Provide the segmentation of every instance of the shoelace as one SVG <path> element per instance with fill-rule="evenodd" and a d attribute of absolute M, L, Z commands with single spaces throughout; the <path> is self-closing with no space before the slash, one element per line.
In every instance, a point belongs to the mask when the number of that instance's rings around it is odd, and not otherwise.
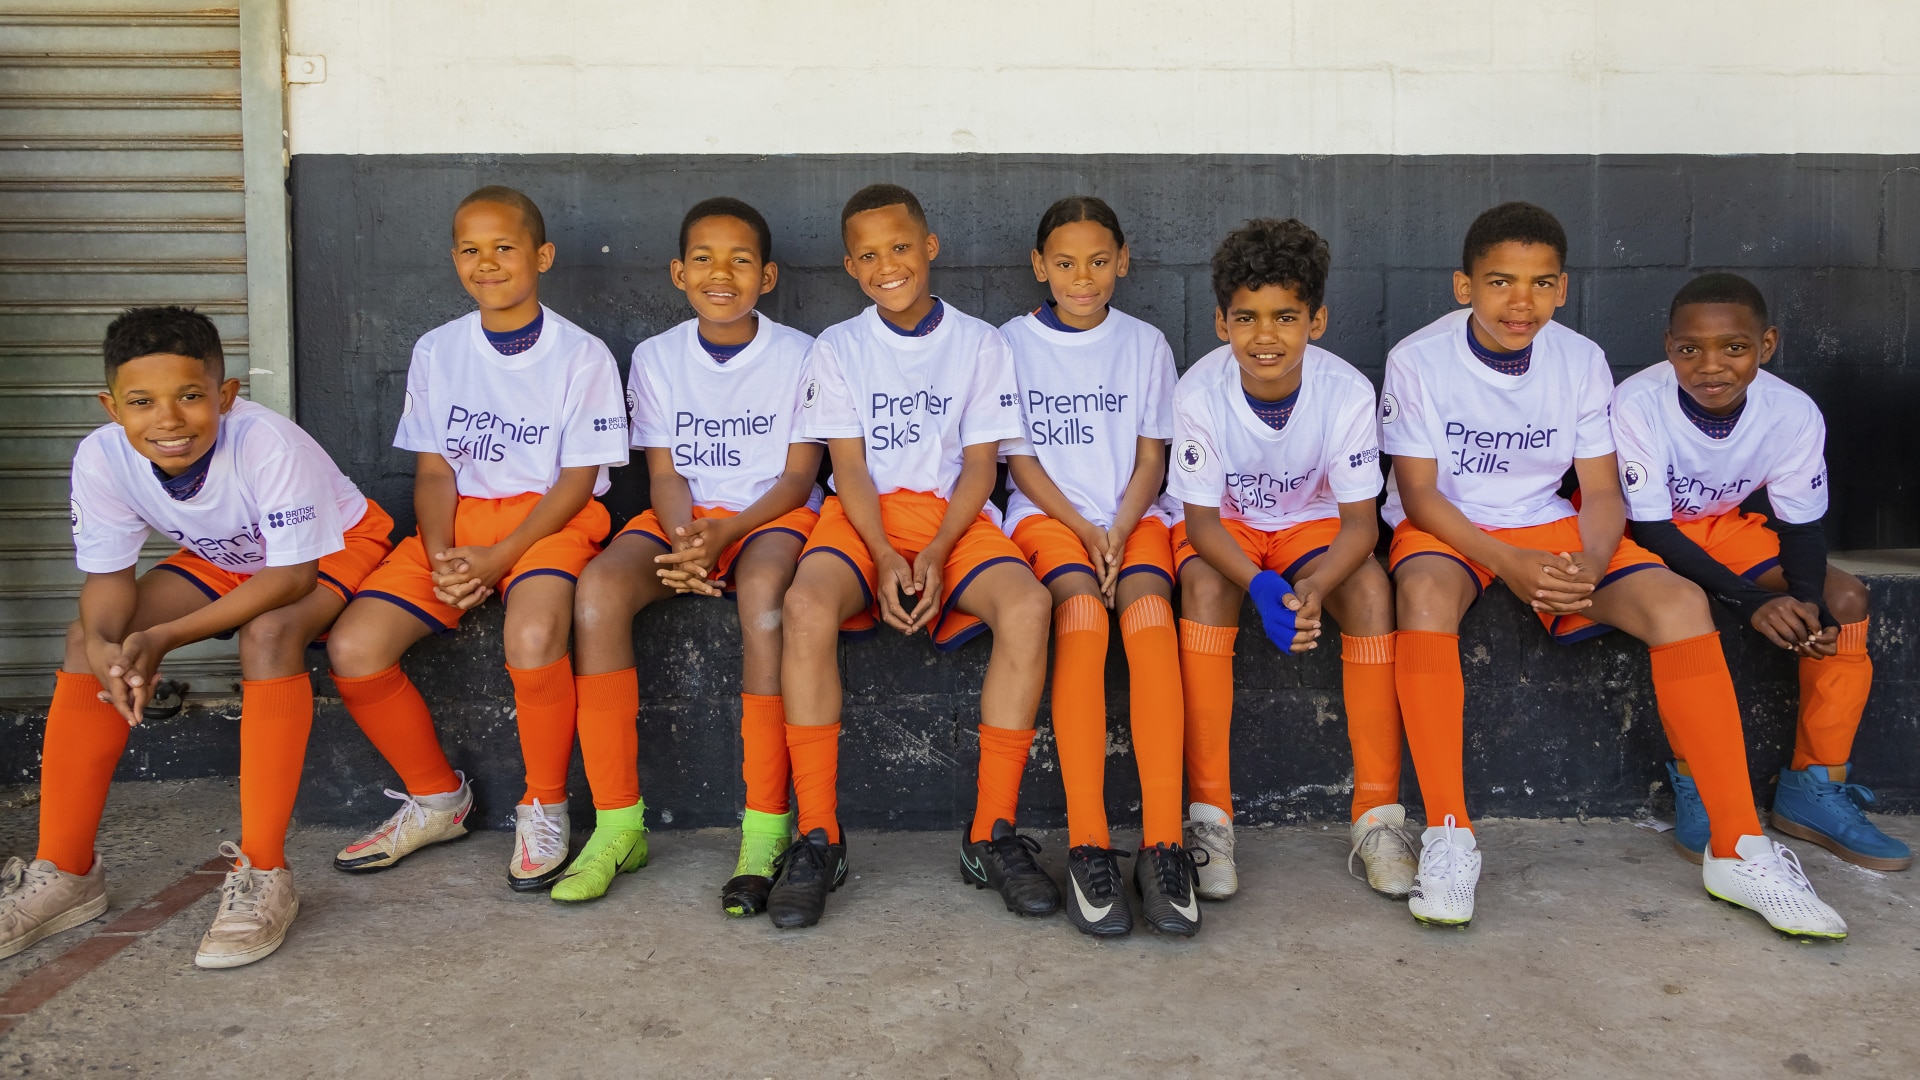
<path fill-rule="evenodd" d="M 1007 874 L 1039 873 L 1039 869 L 1032 856 L 1043 850 L 1041 844 L 1029 836 L 1017 833 L 1010 833 L 1000 839 L 989 841 L 989 847 Z"/>
<path fill-rule="evenodd" d="M 1873 805 L 1877 800 L 1872 790 L 1862 785 L 1844 782 L 1834 783 L 1830 782 L 1816 787 L 1812 790 L 1813 799 L 1827 809 L 1853 818 L 1864 819 L 1864 807 Z"/>
<path fill-rule="evenodd" d="M 790 885 L 810 885 L 824 875 L 826 863 L 826 852 L 821 848 L 817 848 L 805 837 L 801 837 L 788 846 L 774 861 L 773 868 L 775 878 L 783 877 Z"/>
<path fill-rule="evenodd" d="M 1364 876 L 1354 870 L 1355 860 L 1363 855 L 1370 855 L 1383 843 L 1388 835 L 1397 836 L 1410 852 L 1416 847 L 1409 833 L 1402 827 L 1397 827 L 1376 821 L 1362 837 L 1361 842 L 1350 851 L 1348 869 L 1351 876 L 1358 879 Z"/>
<path fill-rule="evenodd" d="M 1129 853 L 1121 850 L 1089 847 L 1084 855 L 1076 857 L 1087 864 L 1087 879 L 1092 891 L 1091 900 L 1107 900 L 1119 895 L 1122 888 L 1121 879 L 1118 873 L 1117 859 L 1130 857 Z"/>
<path fill-rule="evenodd" d="M 428 812 L 425 806 L 408 792 L 391 789 L 383 789 L 385 796 L 400 801 L 403 805 L 388 819 L 396 824 L 396 834 L 400 825 L 410 823 L 416 828 L 423 828 L 427 821 Z"/>
<path fill-rule="evenodd" d="M 27 864 L 17 856 L 8 859 L 0 873 L 0 899 L 8 899 L 26 887 Z"/>
<path fill-rule="evenodd" d="M 1454 844 L 1453 835 L 1456 830 L 1453 817 L 1449 814 L 1444 823 L 1444 832 L 1428 843 L 1423 849 L 1419 867 L 1422 878 L 1428 876 L 1430 864 L 1432 875 L 1450 880 L 1455 876 L 1457 862 L 1461 853 L 1459 848 Z"/>
<path fill-rule="evenodd" d="M 1760 877 L 1764 878 L 1772 876 L 1772 866 L 1777 865 L 1781 876 L 1785 878 L 1788 885 L 1797 891 L 1812 894 L 1814 890 L 1795 852 L 1784 845 L 1774 842 L 1772 846 L 1774 859 L 1770 860 L 1758 860 L 1755 869 Z"/>
<path fill-rule="evenodd" d="M 259 922 L 258 905 L 260 900 L 255 891 L 255 872 L 249 859 L 232 841 L 225 841 L 218 848 L 222 857 L 236 860 L 237 864 L 227 875 L 222 885 L 219 917 L 235 915 Z"/>
<path fill-rule="evenodd" d="M 546 814 L 546 807 L 536 798 L 532 805 L 532 812 L 528 819 L 530 827 L 529 852 L 535 860 L 546 862 L 557 858 L 564 850 L 564 839 L 559 816 Z"/>
<path fill-rule="evenodd" d="M 1224 846 L 1231 844 L 1233 835 L 1230 827 L 1220 822 L 1202 821 L 1189 821 L 1188 824 L 1198 839 L 1204 842 Z"/>
<path fill-rule="evenodd" d="M 1159 890 L 1164 894 L 1180 899 L 1188 895 L 1198 867 L 1206 864 L 1207 852 L 1193 850 L 1178 846 L 1171 847 L 1161 844 L 1150 850 L 1153 857 L 1153 870 Z"/>

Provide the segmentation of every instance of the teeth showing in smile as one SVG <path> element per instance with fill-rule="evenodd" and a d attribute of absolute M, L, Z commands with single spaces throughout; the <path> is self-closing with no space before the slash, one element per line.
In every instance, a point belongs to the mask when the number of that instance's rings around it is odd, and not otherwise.
<path fill-rule="evenodd" d="M 906 278 L 892 282 L 879 284 L 877 287 L 883 290 L 892 290 L 907 284 Z"/>

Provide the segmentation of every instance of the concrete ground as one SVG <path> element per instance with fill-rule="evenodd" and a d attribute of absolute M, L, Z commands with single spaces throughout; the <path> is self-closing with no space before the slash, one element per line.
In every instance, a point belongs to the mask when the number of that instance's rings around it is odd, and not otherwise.
<path fill-rule="evenodd" d="M 1082 938 L 1063 917 L 1022 921 L 957 880 L 954 837 L 920 833 L 852 835 L 852 877 L 815 930 L 786 932 L 722 917 L 715 896 L 732 863 L 732 835 L 719 831 L 653 833 L 653 863 L 594 905 L 566 907 L 504 887 L 509 836 L 489 833 L 424 853 L 384 875 L 349 877 L 327 867 L 346 831 L 300 828 L 290 844 L 304 906 L 281 952 L 250 969 L 202 973 L 190 961 L 216 901 L 203 897 L 0 1035 L 0 1076 L 387 1077 L 968 1077 L 1403 1076 L 1912 1077 L 1920 1073 L 1920 873 L 1887 875 L 1856 869 L 1795 841 L 1816 886 L 1851 922 L 1852 938 L 1837 945 L 1784 940 L 1751 915 L 1705 899 L 1697 869 L 1673 856 L 1665 838 L 1620 822 L 1487 821 L 1480 830 L 1487 861 L 1471 929 L 1428 930 L 1345 874 L 1345 830 L 1310 827 L 1243 830 L 1240 897 L 1207 907 L 1204 932 L 1190 942 L 1141 932 L 1113 943 Z M 120 785 L 102 832 L 116 915 L 189 872 L 238 829 L 232 781 Z M 30 854 L 36 815 L 29 790 L 0 790 L 0 852 Z M 102 927 L 99 920 L 0 963 L 0 990 Z M 1920 820 L 1889 818 L 1888 830 L 1920 841 Z M 1046 835 L 1045 864 L 1058 871 L 1061 839 Z"/>

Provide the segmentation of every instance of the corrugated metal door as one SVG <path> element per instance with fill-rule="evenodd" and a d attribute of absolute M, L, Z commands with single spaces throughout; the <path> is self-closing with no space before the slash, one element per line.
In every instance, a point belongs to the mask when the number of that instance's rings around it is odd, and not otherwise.
<path fill-rule="evenodd" d="M 181 303 L 212 316 L 227 344 L 228 372 L 245 380 L 248 364 L 246 245 L 242 174 L 239 11 L 180 0 L 0 0 L 0 522 L 0 698 L 45 698 L 82 578 L 73 565 L 67 510 L 69 461 L 79 438 L 106 419 L 94 398 L 102 379 L 99 345 L 106 323 L 121 309 L 134 304 Z M 207 641 L 175 655 L 165 674 L 193 682 L 196 692 L 217 690 L 239 675 L 231 644 Z M 172 548 L 151 541 L 143 567 Z"/>

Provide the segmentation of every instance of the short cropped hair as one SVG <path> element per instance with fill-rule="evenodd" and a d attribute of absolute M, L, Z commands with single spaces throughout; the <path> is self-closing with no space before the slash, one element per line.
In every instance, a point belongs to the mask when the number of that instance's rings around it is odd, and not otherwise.
<path fill-rule="evenodd" d="M 1534 204 L 1516 201 L 1500 204 L 1480 214 L 1468 229 L 1463 246 L 1461 269 L 1467 274 L 1472 275 L 1474 263 L 1499 244 L 1511 242 L 1548 245 L 1554 249 L 1563 267 L 1568 253 L 1568 244 L 1564 228 L 1550 212 Z"/>
<path fill-rule="evenodd" d="M 486 185 L 467 195 L 457 206 L 455 216 L 470 205 L 482 202 L 494 203 L 512 208 L 519 212 L 532 238 L 534 247 L 538 248 L 545 245 L 547 241 L 543 215 L 532 199 L 517 189 L 502 185 Z"/>
<path fill-rule="evenodd" d="M 857 214 L 896 205 L 904 206 L 912 219 L 924 229 L 928 226 L 927 217 L 919 201 L 911 191 L 899 185 L 887 183 L 876 183 L 860 189 L 845 203 L 841 216 L 843 234 L 848 221 Z"/>
<path fill-rule="evenodd" d="M 138 358 L 158 354 L 185 356 L 201 361 L 217 379 L 224 379 L 224 355 L 217 329 L 209 318 L 189 308 L 173 305 L 127 309 L 108 326 L 103 346 L 106 380 L 111 385 L 121 365 Z"/>
<path fill-rule="evenodd" d="M 1739 275 L 1727 272 L 1711 272 L 1696 277 L 1680 288 L 1673 298 L 1669 311 L 1670 324 L 1680 307 L 1692 304 L 1737 304 L 1746 306 L 1755 314 L 1762 326 L 1770 324 L 1767 303 L 1761 290 L 1749 280 Z"/>
<path fill-rule="evenodd" d="M 1065 225 L 1085 221 L 1097 224 L 1107 229 L 1112 235 L 1116 245 L 1125 246 L 1125 238 L 1116 214 L 1108 204 L 1100 198 L 1088 195 L 1072 195 L 1056 201 L 1045 211 L 1038 226 L 1034 251 L 1044 251 L 1047 240 L 1054 231 Z"/>
<path fill-rule="evenodd" d="M 714 217 L 733 217 L 750 226 L 756 234 L 760 257 L 763 263 L 772 261 L 772 240 L 770 227 L 761 213 L 740 199 L 729 197 L 713 197 L 701 201 L 688 210 L 681 222 L 679 233 L 679 251 L 682 256 L 686 253 L 692 227 L 700 221 Z"/>
<path fill-rule="evenodd" d="M 1293 290 L 1313 313 L 1323 307 L 1330 264 L 1330 250 L 1326 241 L 1298 219 L 1259 218 L 1248 221 L 1229 233 L 1211 259 L 1211 281 L 1220 312 L 1228 311 L 1234 294 L 1240 288 L 1254 290 L 1274 284 Z"/>

